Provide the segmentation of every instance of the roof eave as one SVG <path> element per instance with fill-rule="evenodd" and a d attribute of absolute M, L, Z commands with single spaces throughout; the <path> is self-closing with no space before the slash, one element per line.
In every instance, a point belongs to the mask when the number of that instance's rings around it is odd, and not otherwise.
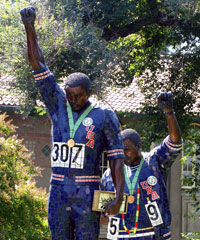
<path fill-rule="evenodd" d="M 20 111 L 20 107 L 18 106 L 14 106 L 4 105 L 0 105 L 0 110 L 5 111 Z"/>

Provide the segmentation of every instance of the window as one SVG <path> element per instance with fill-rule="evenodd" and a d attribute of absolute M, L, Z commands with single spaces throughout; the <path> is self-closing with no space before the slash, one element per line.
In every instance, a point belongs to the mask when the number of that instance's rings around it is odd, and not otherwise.
<path fill-rule="evenodd" d="M 189 137 L 188 141 L 184 143 L 184 147 L 182 161 L 182 188 L 184 189 L 188 189 L 194 186 L 195 179 L 197 174 L 196 173 L 198 165 L 199 167 L 200 161 L 200 145 L 196 144 L 200 142 L 200 123 L 194 123 L 190 126 L 192 127 L 190 130 Z"/>
<path fill-rule="evenodd" d="M 25 140 L 24 143 L 25 147 L 29 150 L 28 151 L 32 153 L 31 159 L 34 160 L 36 160 L 35 150 L 36 148 L 36 141 L 30 140 Z"/>
<path fill-rule="evenodd" d="M 106 156 L 106 152 L 103 152 L 101 162 L 100 164 L 101 176 L 102 177 L 104 173 L 109 166 L 109 161 L 108 161 Z"/>
<path fill-rule="evenodd" d="M 51 152 L 51 148 L 47 145 L 46 145 L 41 149 L 43 150 L 41 150 L 43 154 L 47 157 L 49 157 L 49 156 Z"/>
<path fill-rule="evenodd" d="M 102 177 L 104 173 L 107 169 L 108 167 L 109 169 L 109 161 L 108 161 L 106 156 L 106 152 L 103 152 L 101 162 L 100 164 L 101 176 Z M 151 150 L 158 145 L 160 144 L 152 142 L 150 147 L 150 151 Z"/>

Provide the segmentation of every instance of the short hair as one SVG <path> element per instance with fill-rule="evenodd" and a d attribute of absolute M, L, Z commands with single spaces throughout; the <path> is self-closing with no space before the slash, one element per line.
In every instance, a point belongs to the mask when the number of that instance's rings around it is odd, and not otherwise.
<path fill-rule="evenodd" d="M 78 72 L 74 73 L 73 73 L 69 75 L 69 76 L 64 79 L 65 87 L 68 86 L 71 88 L 77 87 L 80 86 L 86 90 L 87 94 L 89 94 L 91 86 L 91 82 L 89 78 L 86 74 Z"/>
<path fill-rule="evenodd" d="M 141 145 L 141 140 L 140 136 L 136 130 L 132 129 L 126 129 L 121 132 L 122 140 L 123 141 L 130 140 L 134 145 L 139 146 Z"/>

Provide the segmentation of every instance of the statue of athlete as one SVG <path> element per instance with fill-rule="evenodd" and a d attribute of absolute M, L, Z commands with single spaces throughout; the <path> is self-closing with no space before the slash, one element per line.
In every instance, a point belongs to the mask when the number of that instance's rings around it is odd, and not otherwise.
<path fill-rule="evenodd" d="M 169 134 L 160 145 L 155 148 L 148 153 L 143 153 L 141 150 L 141 142 L 139 134 L 134 129 L 127 129 L 121 132 L 124 148 L 125 158 L 124 162 L 125 184 L 124 192 L 129 194 L 128 199 L 128 209 L 127 214 L 120 214 L 115 217 L 111 217 L 108 226 L 108 234 L 107 238 L 112 240 L 119 239 L 153 240 L 167 240 L 172 239 L 170 229 L 171 217 L 166 187 L 167 172 L 173 163 L 175 158 L 180 154 L 182 147 L 181 133 L 173 108 L 173 98 L 171 93 L 161 92 L 157 96 L 158 102 L 166 118 L 168 125 Z M 102 190 L 113 191 L 114 187 L 109 169 L 104 174 L 102 180 Z M 101 218 L 102 223 L 106 224 L 106 218 Z"/>
<path fill-rule="evenodd" d="M 48 212 L 48 220 L 52 236 L 52 240 L 63 240 L 72 239 L 87 240 L 93 240 L 98 239 L 99 231 L 99 213 L 91 211 L 94 191 L 99 189 L 100 181 L 100 162 L 103 151 L 107 150 L 107 159 L 109 160 L 112 177 L 116 191 L 116 197 L 111 203 L 106 210 L 106 215 L 114 215 L 118 213 L 123 198 L 124 180 L 123 164 L 124 154 L 122 140 L 120 134 L 120 128 L 118 120 L 114 112 L 98 104 L 93 104 L 89 101 L 90 89 L 90 80 L 88 76 L 82 73 L 74 73 L 69 75 L 65 81 L 65 92 L 60 88 L 56 82 L 54 76 L 46 66 L 42 52 L 38 43 L 34 25 L 36 17 L 36 13 L 34 7 L 27 7 L 20 11 L 23 23 L 26 31 L 29 63 L 32 67 L 34 76 L 44 102 L 51 118 L 52 126 L 52 151 L 51 158 L 52 172 L 49 199 Z"/>

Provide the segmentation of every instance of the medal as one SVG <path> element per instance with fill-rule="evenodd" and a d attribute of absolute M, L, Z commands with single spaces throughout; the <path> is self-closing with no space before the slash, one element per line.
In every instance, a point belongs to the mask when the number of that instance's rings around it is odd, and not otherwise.
<path fill-rule="evenodd" d="M 75 146 L 75 142 L 73 138 L 74 138 L 76 132 L 80 125 L 83 121 L 85 118 L 85 122 L 88 124 L 90 124 L 94 121 L 90 118 L 86 118 L 86 117 L 92 109 L 93 108 L 92 105 L 89 105 L 87 109 L 83 112 L 76 122 L 75 124 L 74 121 L 71 107 L 68 101 L 67 102 L 67 111 L 68 115 L 69 125 L 70 133 L 69 131 L 70 138 L 67 142 L 67 146 L 70 148 L 73 148 Z"/>
<path fill-rule="evenodd" d="M 134 203 L 135 200 L 134 193 L 136 185 L 140 172 L 141 169 L 144 161 L 144 159 L 143 157 L 138 168 L 133 178 L 132 183 L 128 175 L 128 169 L 127 169 L 128 167 L 124 165 L 124 169 L 125 181 L 127 185 L 129 192 L 130 195 L 128 197 L 128 203 L 130 204 Z"/>
<path fill-rule="evenodd" d="M 132 227 L 131 230 L 128 230 L 125 224 L 125 217 L 123 213 L 122 215 L 122 222 L 124 229 L 128 232 L 129 236 L 134 235 L 136 234 L 138 226 L 139 215 L 140 205 L 140 188 L 138 183 L 137 186 L 137 190 L 136 205 L 135 223 L 135 225 L 134 230 Z M 129 195 L 128 198 L 128 202 L 130 203 L 133 203 L 134 201 L 134 197 L 133 195 Z M 130 199 L 132 201 L 130 202 L 129 201 Z"/>
<path fill-rule="evenodd" d="M 135 199 L 133 195 L 129 195 L 128 198 L 128 203 L 132 204 L 133 203 Z"/>
<path fill-rule="evenodd" d="M 69 139 L 67 142 L 67 146 L 70 148 L 73 148 L 75 145 L 75 141 L 73 139 Z"/>

